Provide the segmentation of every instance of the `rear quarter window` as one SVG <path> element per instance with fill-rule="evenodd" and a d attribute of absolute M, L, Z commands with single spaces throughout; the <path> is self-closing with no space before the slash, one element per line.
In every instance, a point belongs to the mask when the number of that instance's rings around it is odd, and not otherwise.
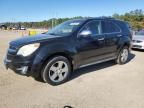
<path fill-rule="evenodd" d="M 115 21 L 115 24 L 116 22 L 118 26 L 119 24 L 120 29 L 121 27 L 122 32 L 125 36 L 129 36 L 132 40 L 132 36 L 133 32 L 130 24 L 124 21 Z"/>
<path fill-rule="evenodd" d="M 129 23 L 122 21 L 116 21 L 117 25 L 119 25 L 122 31 L 125 32 L 130 32 L 132 29 Z"/>

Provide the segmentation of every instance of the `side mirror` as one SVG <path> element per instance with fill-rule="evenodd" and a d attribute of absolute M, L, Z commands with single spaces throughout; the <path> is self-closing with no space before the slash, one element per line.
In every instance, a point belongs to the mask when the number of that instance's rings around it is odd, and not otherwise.
<path fill-rule="evenodd" d="M 85 30 L 83 31 L 78 35 L 81 37 L 86 37 L 91 36 L 92 32 L 89 30 Z"/>

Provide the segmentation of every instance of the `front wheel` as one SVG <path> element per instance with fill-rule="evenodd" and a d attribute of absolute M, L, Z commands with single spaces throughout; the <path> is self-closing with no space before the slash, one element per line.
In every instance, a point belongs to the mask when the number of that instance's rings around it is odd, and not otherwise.
<path fill-rule="evenodd" d="M 123 65 L 121 64 L 125 64 L 128 60 L 129 54 L 129 48 L 128 47 L 124 47 L 119 53 L 117 58 L 116 61 L 117 63 Z"/>
<path fill-rule="evenodd" d="M 67 81 L 70 75 L 71 71 L 71 65 L 68 59 L 62 56 L 58 56 L 54 57 L 48 61 L 47 65 L 45 67 L 42 72 L 42 77 L 45 82 L 50 84 L 53 85 L 58 85 L 63 83 Z"/>

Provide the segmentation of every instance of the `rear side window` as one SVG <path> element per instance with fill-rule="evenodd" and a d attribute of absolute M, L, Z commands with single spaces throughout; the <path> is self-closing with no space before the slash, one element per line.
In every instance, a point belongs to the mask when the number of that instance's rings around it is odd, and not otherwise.
<path fill-rule="evenodd" d="M 103 29 L 103 33 L 111 33 L 120 32 L 121 31 L 119 27 L 114 23 L 110 21 L 103 21 L 102 27 Z"/>

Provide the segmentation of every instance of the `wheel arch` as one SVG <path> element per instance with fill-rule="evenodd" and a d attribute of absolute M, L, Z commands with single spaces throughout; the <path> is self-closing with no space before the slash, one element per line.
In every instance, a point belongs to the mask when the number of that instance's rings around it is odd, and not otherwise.
<path fill-rule="evenodd" d="M 65 52 L 57 52 L 52 54 L 48 56 L 47 56 L 43 62 L 40 70 L 42 70 L 46 65 L 49 60 L 54 57 L 58 56 L 62 56 L 68 59 L 71 65 L 73 71 L 73 57 L 71 57 L 71 55 Z"/>
<path fill-rule="evenodd" d="M 130 51 L 131 45 L 131 40 L 132 39 L 128 38 L 128 36 L 122 36 L 124 37 L 120 39 L 118 47 L 117 54 L 119 54 L 119 53 L 122 49 L 123 47 L 127 46 L 129 49 Z"/>

